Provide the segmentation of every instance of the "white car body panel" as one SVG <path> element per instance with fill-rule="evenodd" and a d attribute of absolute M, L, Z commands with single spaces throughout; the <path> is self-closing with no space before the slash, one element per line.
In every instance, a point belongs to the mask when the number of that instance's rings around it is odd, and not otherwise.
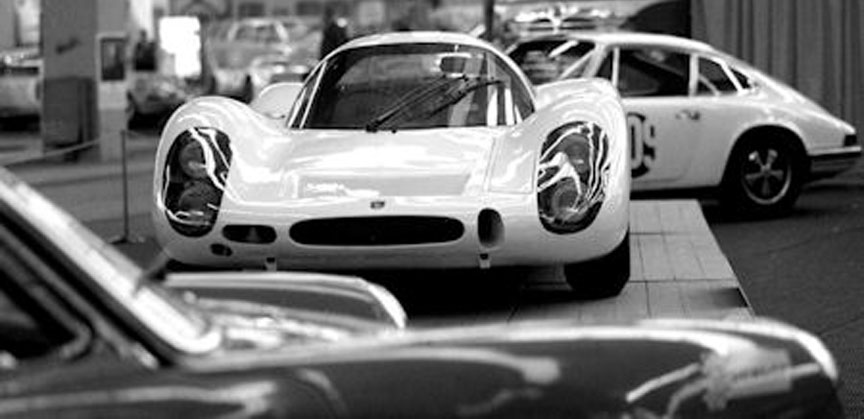
<path fill-rule="evenodd" d="M 170 257 L 186 263 L 229 267 L 241 266 L 315 269 L 484 267 L 504 265 L 542 265 L 585 261 L 605 255 L 621 243 L 628 231 L 630 182 L 626 125 L 618 96 L 609 83 L 598 79 L 560 82 L 555 89 L 568 95 L 562 99 L 549 98 L 550 92 L 538 91 L 538 104 L 546 104 L 516 126 L 444 128 L 367 132 L 361 130 L 297 129 L 284 127 L 284 120 L 268 118 L 232 99 L 213 97 L 195 99 L 177 111 L 167 123 L 157 152 L 152 215 L 158 241 Z M 545 230 L 539 218 L 536 190 L 538 154 L 548 133 L 565 123 L 584 120 L 601 126 L 609 137 L 609 174 L 601 210 L 586 229 L 572 234 L 556 234 Z M 172 141 L 192 126 L 210 126 L 230 137 L 233 157 L 215 227 L 203 237 L 191 238 L 175 232 L 167 221 L 163 197 L 165 164 Z M 375 246 L 333 246 L 297 244 L 288 234 L 290 227 L 299 221 L 334 217 L 389 216 L 446 216 L 460 221 L 465 229 L 460 239 L 444 243 Z M 266 245 L 228 242 L 220 233 L 227 224 L 264 224 L 276 228 L 276 242 Z M 341 49 L 387 42 L 462 42 L 486 45 L 462 35 L 433 35 L 402 34 L 372 37 L 348 44 Z M 504 230 L 502 240 L 488 244 L 478 237 L 478 214 L 486 208 L 499 212 Z M 232 248 L 231 256 L 214 256 L 210 246 L 221 243 Z"/>

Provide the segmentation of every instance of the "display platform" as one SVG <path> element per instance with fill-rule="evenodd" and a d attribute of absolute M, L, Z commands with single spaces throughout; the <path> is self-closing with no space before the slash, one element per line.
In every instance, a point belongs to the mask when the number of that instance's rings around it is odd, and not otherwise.
<path fill-rule="evenodd" d="M 574 320 L 587 324 L 619 323 L 648 318 L 689 318 L 734 319 L 751 318 L 754 314 L 732 268 L 722 252 L 705 219 L 697 200 L 633 200 L 630 213 L 631 279 L 619 296 L 600 300 L 580 300 L 574 297 L 564 280 L 561 268 L 540 268 L 532 270 L 515 295 L 510 297 L 512 304 L 508 309 L 484 310 L 445 319 L 429 317 L 415 321 L 411 325 L 423 327 L 445 324 L 460 324 L 525 321 L 554 318 Z"/>

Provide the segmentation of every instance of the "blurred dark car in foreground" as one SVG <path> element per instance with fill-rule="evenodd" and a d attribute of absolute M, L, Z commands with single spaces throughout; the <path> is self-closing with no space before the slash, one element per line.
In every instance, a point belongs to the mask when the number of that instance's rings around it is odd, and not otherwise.
<path fill-rule="evenodd" d="M 834 360 L 817 338 L 792 327 L 763 320 L 737 323 L 688 320 L 646 321 L 629 326 L 579 326 L 567 321 L 508 324 L 419 331 L 404 331 L 399 323 L 401 309 L 384 290 L 336 278 L 282 279 L 298 306 L 276 300 L 281 273 L 259 275 L 243 272 L 169 278 L 167 283 L 186 293 L 198 292 L 197 300 L 186 298 L 150 279 L 136 266 L 5 170 L 0 169 L 0 310 L 0 417 L 27 417 L 418 417 L 765 418 L 842 418 L 835 392 L 838 376 Z M 343 310 L 336 302 L 350 294 L 380 310 Z M 266 302 L 254 296 L 269 295 Z"/>

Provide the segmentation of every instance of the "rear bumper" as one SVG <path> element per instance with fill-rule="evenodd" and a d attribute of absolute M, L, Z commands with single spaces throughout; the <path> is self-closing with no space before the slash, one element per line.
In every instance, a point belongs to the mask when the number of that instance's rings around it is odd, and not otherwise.
<path fill-rule="evenodd" d="M 826 150 L 821 150 L 810 154 L 811 167 L 810 168 L 810 174 L 812 179 L 816 179 L 833 176 L 849 169 L 857 163 L 862 154 L 862 149 L 861 145 L 852 145 Z"/>

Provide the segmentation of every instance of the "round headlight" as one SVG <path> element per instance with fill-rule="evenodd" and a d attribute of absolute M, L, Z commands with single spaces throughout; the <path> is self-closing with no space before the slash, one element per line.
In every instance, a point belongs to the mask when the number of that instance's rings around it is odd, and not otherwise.
<path fill-rule="evenodd" d="M 572 233 L 584 229 L 591 223 L 598 213 L 605 195 L 605 184 L 608 170 L 607 151 L 608 139 L 601 128 L 595 124 L 587 122 L 577 122 L 564 125 L 551 132 L 544 143 L 538 167 L 537 190 L 538 209 L 542 225 L 549 231 L 560 234 Z"/>
<path fill-rule="evenodd" d="M 176 224 L 175 228 L 181 228 L 185 234 L 192 236 L 202 235 L 210 230 L 215 222 L 218 210 L 218 207 L 213 204 L 219 201 L 219 192 L 208 182 L 193 182 L 179 194 L 176 205 L 176 209 L 171 213 Z"/>
<path fill-rule="evenodd" d="M 170 224 L 177 232 L 190 237 L 200 237 L 207 234 L 213 229 L 219 212 L 232 155 L 229 139 L 226 134 L 214 128 L 202 127 L 195 127 L 180 133 L 168 150 L 163 177 L 163 199 L 165 214 Z"/>
<path fill-rule="evenodd" d="M 565 152 L 571 164 L 581 179 L 587 179 L 591 168 L 591 150 L 586 141 L 575 141 L 569 144 Z"/>
<path fill-rule="evenodd" d="M 189 140 L 180 150 L 178 154 L 178 164 L 183 172 L 188 176 L 194 179 L 200 179 L 206 177 L 208 172 L 203 148 L 199 141 L 193 140 Z"/>

